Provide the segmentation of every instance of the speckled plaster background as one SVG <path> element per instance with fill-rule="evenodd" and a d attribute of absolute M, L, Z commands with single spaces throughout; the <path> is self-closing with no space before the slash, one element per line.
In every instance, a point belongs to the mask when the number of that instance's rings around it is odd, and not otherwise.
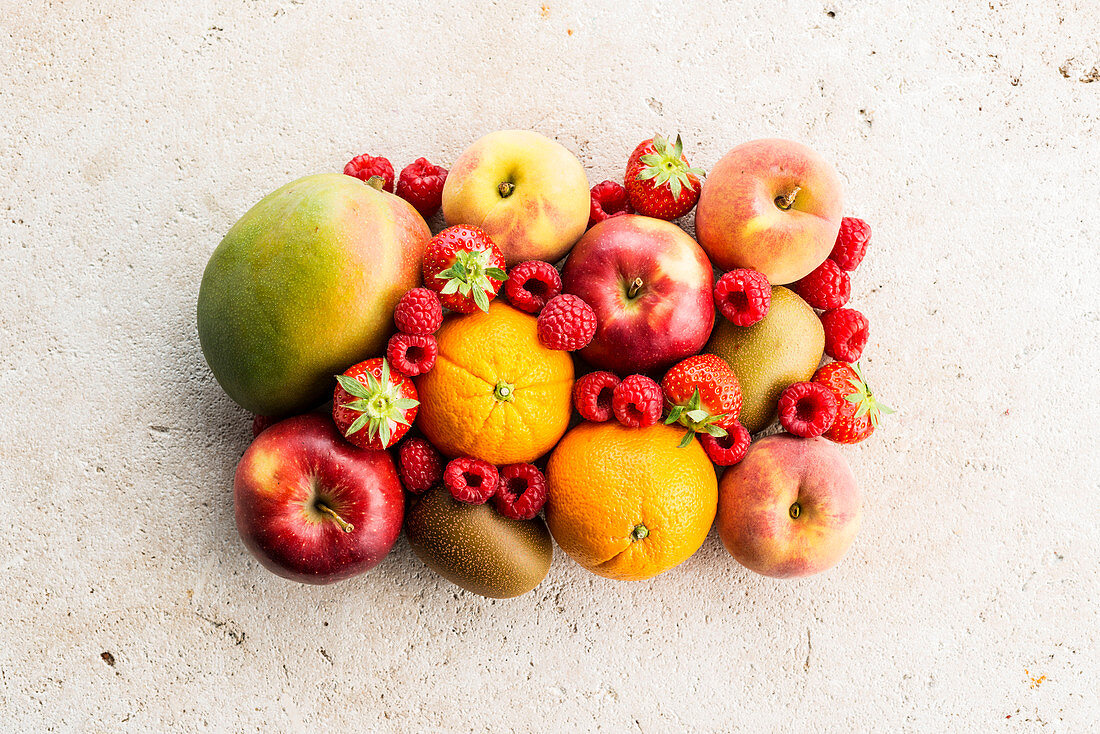
<path fill-rule="evenodd" d="M 0 706 L 4 731 L 643 731 L 1090 731 L 1100 722 L 1099 360 L 1100 356 L 1100 8 L 1091 0 L 698 2 L 398 3 L 296 0 L 176 2 L 6 2 L 0 15 L 0 295 Z M 505 127 L 534 128 L 576 151 L 593 182 L 620 175 L 630 148 L 656 131 L 683 133 L 693 163 L 708 167 L 737 142 L 773 134 L 803 140 L 835 162 L 847 185 L 849 211 L 873 223 L 873 250 L 855 279 L 853 302 L 873 323 L 866 364 L 879 394 L 900 411 L 870 442 L 844 450 L 866 494 L 864 528 L 843 564 L 821 577 L 778 583 L 740 569 L 713 535 L 691 561 L 651 582 L 623 584 L 591 576 L 558 551 L 549 578 L 530 595 L 504 603 L 471 596 L 431 575 L 403 542 L 369 575 L 323 589 L 296 585 L 267 574 L 241 547 L 232 521 L 231 472 L 250 438 L 249 417 L 222 394 L 201 360 L 193 318 L 200 273 L 223 232 L 259 197 L 295 176 L 334 169 L 361 151 L 387 152 L 399 167 L 422 153 L 447 165 L 478 135 Z"/>

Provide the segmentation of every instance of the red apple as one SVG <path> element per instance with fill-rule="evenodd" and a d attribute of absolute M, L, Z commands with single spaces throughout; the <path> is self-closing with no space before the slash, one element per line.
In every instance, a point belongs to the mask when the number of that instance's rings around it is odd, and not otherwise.
<path fill-rule="evenodd" d="M 782 285 L 801 279 L 824 261 L 835 243 L 842 216 L 842 185 L 832 166 L 818 154 L 800 143 L 779 139 L 763 139 L 742 144 L 729 151 L 710 171 L 702 188 L 696 212 L 696 236 L 717 269 L 752 268 L 764 273 L 772 284 Z"/>
<path fill-rule="evenodd" d="M 386 451 L 361 449 L 344 440 L 329 416 L 310 414 L 284 420 L 261 432 L 241 458 L 235 474 L 235 510 L 237 526 L 244 543 L 267 569 L 290 580 L 318 584 L 332 583 L 369 570 L 384 558 L 400 534 L 404 513 L 404 497 L 393 460 Z"/>
<path fill-rule="evenodd" d="M 754 442 L 741 462 L 728 470 L 720 480 L 717 527 L 724 546 L 742 565 L 760 574 L 783 578 L 809 575 L 829 569 L 844 555 L 858 530 L 861 514 L 861 498 L 853 476 L 842 454 L 833 444 L 822 438 L 805 439 L 778 433 Z"/>
<path fill-rule="evenodd" d="M 595 310 L 598 326 L 591 344 L 580 353 L 590 364 L 622 374 L 659 371 L 703 349 L 714 323 L 712 266 L 697 242 L 673 223 L 637 215 L 623 215 L 597 223 L 576 243 L 562 271 L 563 292 L 578 295 Z"/>

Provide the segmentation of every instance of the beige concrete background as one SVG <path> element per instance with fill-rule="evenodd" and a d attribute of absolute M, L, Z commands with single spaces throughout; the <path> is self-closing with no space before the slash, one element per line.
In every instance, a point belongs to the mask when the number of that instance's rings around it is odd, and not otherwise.
<path fill-rule="evenodd" d="M 0 705 L 5 731 L 643 731 L 1087 731 L 1100 721 L 1098 441 L 1100 330 L 1100 9 L 1094 1 L 958 0 L 656 3 L 373 3 L 326 0 L 175 2 L 5 2 L 0 17 L 0 493 Z M 534 593 L 510 602 L 481 600 L 432 576 L 403 542 L 369 575 L 323 589 L 291 584 L 264 572 L 239 543 L 232 519 L 231 472 L 250 439 L 249 417 L 218 390 L 199 353 L 193 314 L 201 269 L 223 233 L 258 198 L 293 177 L 333 169 L 363 150 L 387 153 L 399 168 L 421 153 L 447 165 L 479 134 L 506 127 L 534 128 L 577 152 L 593 182 L 621 174 L 630 148 L 655 132 L 683 133 L 692 162 L 708 168 L 734 143 L 772 134 L 803 140 L 835 162 L 847 185 L 849 212 L 872 222 L 874 247 L 854 281 L 853 302 L 873 323 L 866 365 L 882 398 L 900 410 L 870 442 L 844 450 L 866 494 L 864 528 L 844 563 L 823 576 L 783 584 L 742 571 L 713 535 L 691 561 L 651 582 L 623 584 L 591 576 L 558 551 L 550 575 Z"/>

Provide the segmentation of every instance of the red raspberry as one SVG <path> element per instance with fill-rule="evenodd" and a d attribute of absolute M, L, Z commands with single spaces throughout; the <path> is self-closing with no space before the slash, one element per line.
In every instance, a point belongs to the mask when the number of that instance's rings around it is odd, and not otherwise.
<path fill-rule="evenodd" d="M 438 295 L 433 291 L 425 287 L 416 287 L 407 292 L 398 302 L 394 311 L 394 321 L 398 329 L 406 334 L 421 335 L 435 334 L 443 320 L 442 306 Z"/>
<path fill-rule="evenodd" d="M 811 307 L 821 310 L 835 309 L 844 306 L 850 296 L 850 279 L 848 274 L 839 268 L 837 264 L 827 258 L 820 266 L 795 284 L 794 289 Z"/>
<path fill-rule="evenodd" d="M 718 310 L 726 319 L 738 326 L 746 327 L 756 323 L 765 317 L 770 307 L 771 297 L 771 287 L 767 278 L 763 273 L 750 269 L 740 269 L 727 272 L 719 278 L 713 289 L 715 303 Z"/>
<path fill-rule="evenodd" d="M 402 169 L 396 188 L 396 194 L 410 203 L 426 219 L 435 214 L 440 208 L 443 188 L 448 173 L 447 169 L 430 163 L 426 158 L 420 157 Z"/>
<path fill-rule="evenodd" d="M 859 360 L 866 345 L 869 333 L 869 322 L 861 312 L 850 308 L 841 308 L 827 311 L 820 316 L 825 335 L 825 353 L 835 360 L 853 363 Z"/>
<path fill-rule="evenodd" d="M 843 217 L 836 242 L 829 256 L 842 270 L 853 271 L 857 268 L 865 256 L 867 248 L 870 242 L 871 232 L 869 225 L 861 219 L 850 217 Z"/>
<path fill-rule="evenodd" d="M 511 464 L 500 469 L 499 489 L 493 496 L 493 503 L 497 511 L 503 516 L 518 520 L 529 520 L 535 517 L 546 503 L 548 489 L 546 478 L 538 468 L 531 464 Z"/>
<path fill-rule="evenodd" d="M 573 392 L 574 404 L 577 411 L 585 420 L 596 422 L 606 422 L 613 416 L 612 401 L 614 390 L 620 384 L 620 380 L 615 374 L 605 371 L 596 371 L 583 376 L 576 381 Z"/>
<path fill-rule="evenodd" d="M 260 435 L 265 430 L 281 420 L 273 416 L 255 415 L 252 425 L 252 430 L 254 438 Z"/>
<path fill-rule="evenodd" d="M 706 433 L 698 434 L 698 439 L 707 455 L 713 463 L 719 466 L 731 466 L 740 462 L 744 457 L 752 440 L 747 429 L 739 423 L 735 423 L 728 431 L 728 436 L 716 437 Z"/>
<path fill-rule="evenodd" d="M 443 478 L 444 484 L 455 499 L 472 504 L 484 504 L 496 491 L 498 484 L 498 473 L 496 467 L 484 461 L 466 457 L 451 460 L 444 469 Z"/>
<path fill-rule="evenodd" d="M 613 390 L 612 407 L 615 416 L 620 423 L 629 427 L 647 427 L 660 422 L 663 404 L 663 394 L 658 383 L 645 375 L 636 374 L 625 377 Z"/>
<path fill-rule="evenodd" d="M 386 355 L 393 368 L 404 375 L 411 377 L 423 374 L 431 370 L 434 366 L 438 353 L 438 345 L 433 335 L 415 335 L 399 332 L 389 339 Z"/>
<path fill-rule="evenodd" d="M 560 294 L 562 285 L 560 275 L 552 264 L 541 261 L 528 261 L 517 264 L 509 272 L 509 278 L 504 284 L 505 295 L 513 306 L 528 313 L 537 314 L 549 300 Z"/>
<path fill-rule="evenodd" d="M 363 154 L 355 157 L 345 165 L 343 173 L 366 182 L 373 176 L 380 176 L 383 180 L 383 190 L 394 193 L 394 169 L 389 160 L 381 156 L 372 156 L 368 154 Z"/>
<path fill-rule="evenodd" d="M 784 429 L 796 436 L 808 438 L 822 435 L 830 428 L 836 418 L 838 405 L 836 398 L 831 389 L 824 384 L 811 382 L 798 382 L 789 386 L 782 392 L 778 402 L 779 420 Z"/>
<path fill-rule="evenodd" d="M 554 297 L 547 302 L 537 319 L 537 331 L 540 342 L 546 347 L 553 350 L 573 351 L 581 349 L 590 343 L 596 331 L 597 323 L 595 312 L 584 300 L 575 295 L 563 294 Z"/>
<path fill-rule="evenodd" d="M 403 442 L 398 449 L 398 465 L 400 476 L 406 490 L 415 494 L 421 494 L 442 481 L 444 468 L 442 456 L 428 441 L 422 438 L 411 438 Z"/>
<path fill-rule="evenodd" d="M 606 180 L 590 188 L 590 217 L 587 227 L 591 227 L 596 223 L 629 212 L 629 203 L 625 187 L 618 183 L 610 180 Z"/>

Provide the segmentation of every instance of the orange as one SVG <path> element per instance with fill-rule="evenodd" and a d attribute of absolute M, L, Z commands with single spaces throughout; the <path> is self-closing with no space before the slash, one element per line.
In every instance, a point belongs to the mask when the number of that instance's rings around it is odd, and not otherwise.
<path fill-rule="evenodd" d="M 495 300 L 486 312 L 449 316 L 436 335 L 439 351 L 434 369 L 415 379 L 420 404 L 417 424 L 426 437 L 442 452 L 451 456 L 469 456 L 499 465 L 534 461 L 552 448 L 569 426 L 574 369 L 570 353 L 546 349 L 537 339 L 536 318 Z"/>
<path fill-rule="evenodd" d="M 556 543 L 579 564 L 598 575 L 625 580 L 646 579 L 672 568 L 693 555 L 704 542 L 717 512 L 717 481 L 714 468 L 696 439 L 684 448 L 678 448 L 684 429 L 659 424 L 645 428 L 630 428 L 611 422 L 579 424 L 562 439 L 550 457 L 547 472 L 549 492 L 544 514 Z"/>

